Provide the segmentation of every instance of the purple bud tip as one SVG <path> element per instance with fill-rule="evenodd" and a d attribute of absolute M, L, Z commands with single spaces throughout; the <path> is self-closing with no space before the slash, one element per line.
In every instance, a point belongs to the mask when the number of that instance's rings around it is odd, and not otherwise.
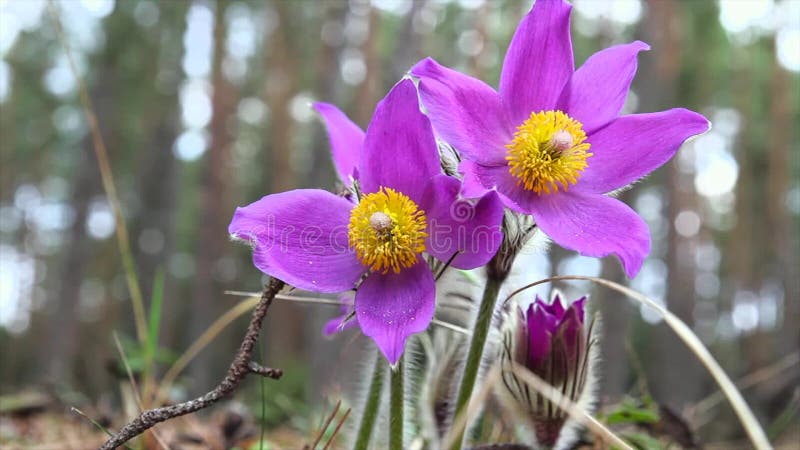
<path fill-rule="evenodd" d="M 523 320 L 521 325 L 525 328 L 521 334 L 526 337 L 525 347 L 528 352 L 524 355 L 526 364 L 535 374 L 545 370 L 548 363 L 553 357 L 564 358 L 572 358 L 580 353 L 581 337 L 584 326 L 586 296 L 572 303 L 565 310 L 565 304 L 561 301 L 560 296 L 555 295 L 551 304 L 537 296 L 535 300 L 524 312 L 520 310 Z"/>

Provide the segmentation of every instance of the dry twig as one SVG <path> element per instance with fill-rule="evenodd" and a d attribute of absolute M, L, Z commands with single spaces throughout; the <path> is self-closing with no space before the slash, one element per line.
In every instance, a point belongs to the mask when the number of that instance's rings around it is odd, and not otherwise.
<path fill-rule="evenodd" d="M 101 446 L 99 450 L 111 450 L 116 448 L 159 423 L 173 418 L 203 409 L 230 395 L 236 390 L 247 375 L 253 373 L 275 379 L 280 378 L 283 372 L 279 369 L 272 369 L 264 367 L 252 361 L 253 352 L 260 333 L 263 321 L 269 307 L 277 294 L 283 288 L 284 283 L 277 279 L 273 278 L 263 292 L 260 300 L 255 309 L 243 340 L 228 370 L 226 377 L 212 390 L 200 397 L 186 402 L 145 411 L 122 428 L 114 436 Z"/>

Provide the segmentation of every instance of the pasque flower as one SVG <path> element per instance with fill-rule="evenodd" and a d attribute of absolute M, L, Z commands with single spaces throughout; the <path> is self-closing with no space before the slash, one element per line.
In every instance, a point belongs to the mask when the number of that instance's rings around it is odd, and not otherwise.
<path fill-rule="evenodd" d="M 587 382 L 592 382 L 590 354 L 592 347 L 592 330 L 586 326 L 585 309 L 586 296 L 569 304 L 563 303 L 560 294 L 555 294 L 550 304 L 537 296 L 535 300 L 527 309 L 517 308 L 517 316 L 509 321 L 510 325 L 506 329 L 501 356 L 503 387 L 517 410 L 530 421 L 540 443 L 549 447 L 554 445 L 567 418 L 567 413 L 529 387 L 515 375 L 514 365 L 527 369 L 561 391 L 562 395 L 574 402 L 579 402 L 587 391 Z"/>
<path fill-rule="evenodd" d="M 459 197 L 460 181 L 441 173 L 437 147 L 429 120 L 420 110 L 413 81 L 403 80 L 379 103 L 366 133 L 362 135 L 356 126 L 337 110 L 324 115 L 332 143 L 335 164 L 341 177 L 357 179 L 357 193 L 352 201 L 322 190 L 302 189 L 267 196 L 245 207 L 237 208 L 229 228 L 229 234 L 253 243 L 253 263 L 262 271 L 299 288 L 317 292 L 334 293 L 356 289 L 354 307 L 358 324 L 363 333 L 371 337 L 392 364 L 398 360 L 408 336 L 426 329 L 434 314 L 435 280 L 423 253 L 451 263 L 454 267 L 468 269 L 483 265 L 492 257 L 500 243 L 499 227 L 504 208 L 494 192 L 469 205 L 471 213 L 465 217 L 452 212 L 465 202 Z"/>
<path fill-rule="evenodd" d="M 683 109 L 619 116 L 637 66 L 637 53 L 650 48 L 640 41 L 605 49 L 593 55 L 575 71 L 569 25 L 571 6 L 564 0 L 537 0 L 531 11 L 520 23 L 507 50 L 497 91 L 481 81 L 442 66 L 428 57 L 410 70 L 413 75 L 420 78 L 419 91 L 437 134 L 456 148 L 464 158 L 459 168 L 464 177 L 463 192 L 465 196 L 478 196 L 494 188 L 509 208 L 533 216 L 538 227 L 558 244 L 589 256 L 617 255 L 630 278 L 637 273 L 650 248 L 649 232 L 645 223 L 625 204 L 604 194 L 617 190 L 641 178 L 668 161 L 687 138 L 705 132 L 709 127 L 708 121 L 697 113 Z"/>

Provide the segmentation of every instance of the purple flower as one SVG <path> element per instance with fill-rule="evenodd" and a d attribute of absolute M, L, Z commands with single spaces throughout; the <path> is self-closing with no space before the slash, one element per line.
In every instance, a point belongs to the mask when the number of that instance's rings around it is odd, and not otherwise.
<path fill-rule="evenodd" d="M 392 365 L 398 360 L 408 337 L 427 328 L 434 313 L 434 276 L 422 252 L 443 261 L 451 260 L 454 267 L 468 269 L 483 265 L 492 257 L 500 243 L 499 226 L 503 212 L 502 204 L 493 192 L 472 203 L 469 217 L 453 214 L 454 206 L 465 203 L 459 198 L 460 182 L 441 173 L 437 147 L 429 120 L 420 110 L 413 81 L 403 80 L 379 103 L 363 140 L 357 127 L 338 111 L 329 109 L 324 114 L 332 143 L 335 164 L 342 179 L 357 174 L 359 190 L 354 202 L 322 190 L 304 189 L 269 195 L 245 207 L 237 208 L 229 228 L 230 235 L 252 242 L 254 246 L 253 261 L 260 270 L 299 288 L 317 292 L 334 293 L 356 289 L 354 307 L 358 324 L 364 334 L 371 337 Z"/>
<path fill-rule="evenodd" d="M 553 405 L 544 397 L 527 387 L 524 381 L 518 379 L 512 367 L 512 363 L 526 368 L 560 391 L 566 398 L 579 403 L 586 390 L 592 367 L 590 360 L 591 330 L 585 323 L 585 296 L 566 306 L 557 293 L 550 304 L 538 297 L 526 310 L 519 308 L 517 317 L 506 330 L 501 360 L 505 392 L 511 396 L 512 403 L 532 422 L 539 442 L 550 447 L 556 442 L 567 415 L 557 405 Z"/>
<path fill-rule="evenodd" d="M 707 131 L 709 123 L 703 116 L 683 108 L 654 113 L 619 116 L 636 69 L 638 52 L 649 49 L 647 44 L 638 41 L 605 49 L 592 56 L 576 71 L 574 67 L 569 21 L 571 6 L 563 0 L 538 0 L 516 30 L 504 60 L 498 91 L 478 80 L 442 66 L 428 57 L 410 70 L 413 75 L 420 78 L 419 91 L 437 134 L 456 148 L 465 157 L 459 168 L 464 176 L 463 195 L 478 196 L 494 188 L 508 208 L 533 216 L 539 228 L 561 245 L 589 256 L 602 257 L 612 253 L 618 257 L 629 277 L 636 275 L 650 249 L 649 231 L 643 220 L 628 206 L 604 194 L 621 188 L 643 177 L 669 160 L 687 138 Z"/>

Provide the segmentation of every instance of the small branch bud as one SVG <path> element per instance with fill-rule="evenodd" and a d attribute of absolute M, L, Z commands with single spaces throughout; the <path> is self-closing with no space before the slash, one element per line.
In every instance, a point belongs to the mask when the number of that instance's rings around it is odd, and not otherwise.
<path fill-rule="evenodd" d="M 281 369 L 275 369 L 263 366 L 253 361 L 251 361 L 248 366 L 249 372 L 256 374 L 266 377 L 274 379 L 280 379 L 283 373 Z"/>

